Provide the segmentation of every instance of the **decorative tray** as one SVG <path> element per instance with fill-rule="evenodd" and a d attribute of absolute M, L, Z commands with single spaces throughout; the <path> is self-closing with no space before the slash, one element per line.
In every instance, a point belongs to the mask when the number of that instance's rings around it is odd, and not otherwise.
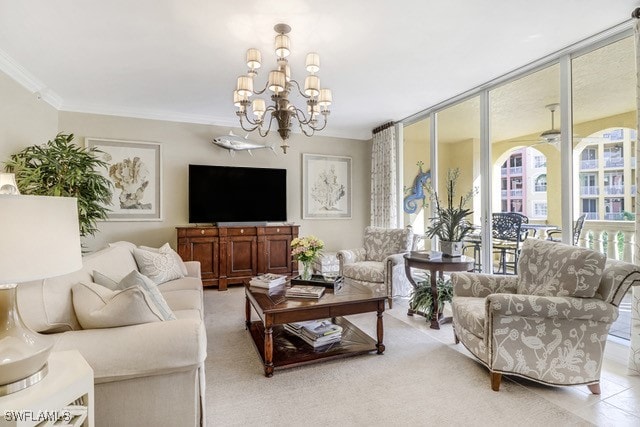
<path fill-rule="evenodd" d="M 302 285 L 323 286 L 329 288 L 334 288 L 336 284 L 341 284 L 343 280 L 343 276 L 327 276 L 319 274 L 313 274 L 311 278 L 307 280 L 302 280 L 301 276 L 297 276 L 291 279 L 291 285 Z"/>

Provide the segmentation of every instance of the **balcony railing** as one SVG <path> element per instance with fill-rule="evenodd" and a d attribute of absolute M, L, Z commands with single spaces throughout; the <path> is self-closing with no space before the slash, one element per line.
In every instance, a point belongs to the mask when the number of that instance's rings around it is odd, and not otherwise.
<path fill-rule="evenodd" d="M 523 194 L 523 190 L 521 189 L 513 189 L 509 191 L 510 196 L 513 197 L 521 197 Z"/>
<path fill-rule="evenodd" d="M 599 187 L 593 186 L 581 186 L 580 189 L 580 194 L 581 196 L 588 195 L 598 195 L 599 193 Z"/>
<path fill-rule="evenodd" d="M 593 159 L 591 160 L 581 160 L 580 163 L 580 169 L 583 170 L 597 169 L 598 165 L 598 161 L 597 159 Z"/>
<path fill-rule="evenodd" d="M 608 186 L 604 186 L 604 191 L 606 195 L 617 195 L 624 194 L 624 185 L 610 185 Z"/>
<path fill-rule="evenodd" d="M 501 196 L 502 198 L 506 198 L 507 196 L 508 191 L 506 190 L 501 190 Z"/>
<path fill-rule="evenodd" d="M 599 214 L 596 212 L 583 212 L 581 213 L 585 215 L 585 219 L 588 220 L 598 220 L 599 218 Z"/>
<path fill-rule="evenodd" d="M 624 158 L 605 158 L 605 162 L 604 167 L 607 168 L 622 168 L 624 165 Z"/>
<path fill-rule="evenodd" d="M 606 254 L 608 258 L 622 260 L 629 262 L 633 262 L 635 253 L 635 244 L 636 240 L 635 231 L 635 221 L 599 221 L 587 220 L 584 225 L 579 244 L 582 247 L 588 247 Z"/>
<path fill-rule="evenodd" d="M 523 168 L 521 167 L 510 167 L 509 169 L 510 175 L 521 175 L 523 170 Z"/>
<path fill-rule="evenodd" d="M 547 190 L 547 186 L 545 185 L 535 185 L 535 191 L 538 192 L 546 192 Z"/>
<path fill-rule="evenodd" d="M 501 174 L 502 176 L 506 176 L 507 174 L 507 168 L 501 168 Z"/>
<path fill-rule="evenodd" d="M 604 218 L 605 220 L 614 221 L 620 221 L 624 219 L 624 213 L 622 212 L 617 212 L 613 213 L 606 213 L 604 214 Z"/>

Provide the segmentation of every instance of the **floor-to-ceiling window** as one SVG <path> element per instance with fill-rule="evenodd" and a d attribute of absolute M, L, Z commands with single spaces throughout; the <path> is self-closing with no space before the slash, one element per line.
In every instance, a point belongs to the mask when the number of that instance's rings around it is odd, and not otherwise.
<path fill-rule="evenodd" d="M 635 237 L 636 157 L 637 130 L 636 99 L 636 79 L 634 45 L 632 37 L 626 37 L 573 57 L 572 62 L 573 129 L 574 139 L 573 144 L 574 182 L 578 183 L 579 190 L 573 193 L 574 218 L 582 214 L 587 215 L 582 235 L 582 244 L 607 253 L 608 257 L 633 261 L 633 241 Z M 628 339 L 631 307 L 631 293 L 629 292 L 620 307 L 620 317 L 611 330 L 612 334 Z"/>
<path fill-rule="evenodd" d="M 423 234 L 429 221 L 430 214 L 423 187 L 430 182 L 431 173 L 430 138 L 430 118 L 426 117 L 415 122 L 404 126 L 403 133 L 403 169 L 402 173 L 404 194 L 403 195 L 403 206 L 404 224 L 412 226 L 414 233 Z M 426 246 L 430 243 L 425 242 Z"/>

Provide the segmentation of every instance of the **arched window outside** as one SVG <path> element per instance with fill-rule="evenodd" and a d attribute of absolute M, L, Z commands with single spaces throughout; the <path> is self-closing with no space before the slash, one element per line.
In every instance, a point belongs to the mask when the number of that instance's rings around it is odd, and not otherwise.
<path fill-rule="evenodd" d="M 535 180 L 535 185 L 534 190 L 537 192 L 546 192 L 547 190 L 547 175 L 545 174 L 540 174 Z"/>

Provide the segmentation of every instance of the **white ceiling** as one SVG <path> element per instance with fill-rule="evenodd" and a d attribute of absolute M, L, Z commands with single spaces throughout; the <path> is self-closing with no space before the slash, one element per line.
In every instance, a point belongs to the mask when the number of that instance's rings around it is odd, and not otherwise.
<path fill-rule="evenodd" d="M 292 26 L 290 62 L 294 79 L 303 80 L 303 59 L 309 50 L 321 53 L 321 85 L 332 89 L 334 97 L 329 125 L 321 134 L 369 140 L 372 128 L 389 120 L 399 120 L 571 44 L 630 19 L 631 10 L 640 5 L 638 0 L 536 0 L 462 0 L 443 2 L 419 0 L 326 0 L 319 2 L 296 0 L 261 1 L 153 0 L 20 0 L 0 0 L 0 68 L 62 110 L 144 117 L 229 126 L 238 126 L 231 99 L 237 76 L 247 71 L 243 60 L 247 48 L 256 47 L 262 51 L 264 64 L 257 82 L 265 82 L 267 69 L 276 65 L 273 53 L 273 26 L 281 21 Z"/>

